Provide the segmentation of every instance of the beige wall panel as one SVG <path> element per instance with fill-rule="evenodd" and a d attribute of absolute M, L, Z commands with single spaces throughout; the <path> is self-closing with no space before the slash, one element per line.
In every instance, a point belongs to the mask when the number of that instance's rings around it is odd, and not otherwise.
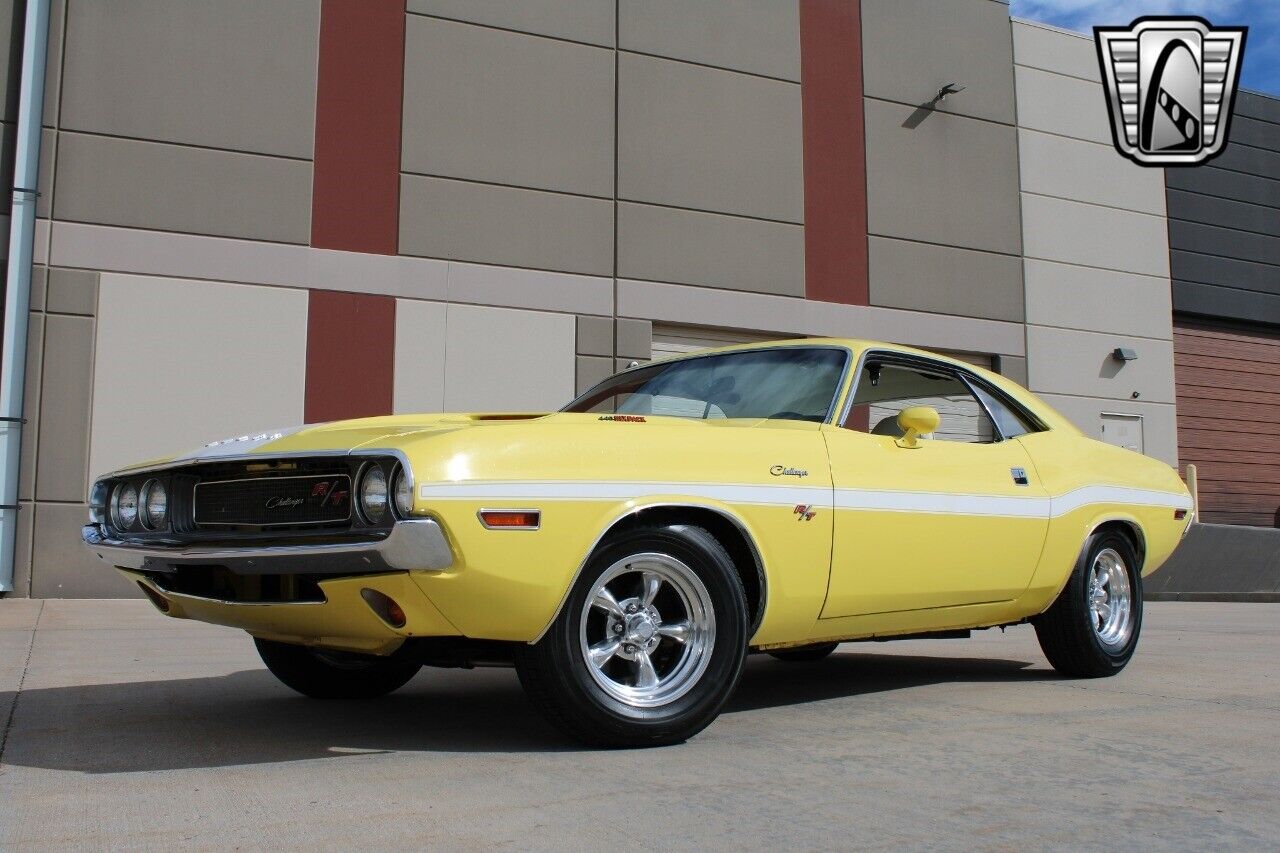
<path fill-rule="evenodd" d="M 1015 20 L 1012 24 L 1013 46 L 1013 58 L 1015 63 L 1097 82 L 1100 82 L 1100 71 L 1094 41 L 1087 36 L 1054 29 L 1044 26 Z"/>
<path fill-rule="evenodd" d="M 612 202 L 565 195 L 407 175 L 401 178 L 399 249 L 405 254 L 595 275 L 612 275 L 613 231 Z"/>
<path fill-rule="evenodd" d="M 615 39 L 615 0 L 407 0 L 408 11 L 519 31 L 612 47 Z"/>
<path fill-rule="evenodd" d="M 1124 273 L 1030 259 L 1025 262 L 1027 323 L 1168 340 L 1172 337 L 1170 284 L 1167 278 Z"/>
<path fill-rule="evenodd" d="M 645 205 L 620 203 L 618 214 L 618 266 L 619 276 L 793 296 L 804 296 L 804 226 Z"/>
<path fill-rule="evenodd" d="M 1025 233 L 1025 255 L 1029 258 L 1043 259 L 1163 277 L 1169 277 L 1169 263 L 1167 221 L 1162 217 L 1024 193 L 1022 204 L 1022 215 Z"/>
<path fill-rule="evenodd" d="M 931 101 L 945 82 L 957 81 L 967 89 L 943 100 L 939 110 L 1012 124 L 1015 120 L 1010 26 L 1007 6 L 985 0 L 949 0 L 944 9 L 934 0 L 861 0 L 865 95 L 915 105 Z"/>
<path fill-rule="evenodd" d="M 57 117 L 61 90 L 61 76 L 63 61 L 63 49 L 65 41 L 65 24 L 67 0 L 51 0 L 50 5 L 48 40 L 46 56 L 45 82 L 43 112 L 43 125 L 47 127 L 54 125 Z"/>
<path fill-rule="evenodd" d="M 59 136 L 55 217 L 66 220 L 302 244 L 309 243 L 312 163 L 163 144 L 65 133 Z"/>
<path fill-rule="evenodd" d="M 448 301 L 454 302 L 549 311 L 559 311 L 611 315 L 613 307 L 613 279 L 609 278 L 509 267 L 502 267 L 456 262 L 448 264 Z"/>
<path fill-rule="evenodd" d="M 170 0 L 72 0 L 69 9 L 61 114 L 63 128 L 310 159 L 313 149 L 320 0 L 272 0 L 265 2 L 174 2 Z"/>
<path fill-rule="evenodd" d="M 774 0 L 621 0 L 619 7 L 619 48 L 795 81 L 800 80 L 799 3 Z"/>
<path fill-rule="evenodd" d="M 1100 84 L 1022 66 L 1015 66 L 1019 126 L 1111 145 L 1112 139 L 1105 97 Z"/>
<path fill-rule="evenodd" d="M 449 305 L 447 309 L 445 371 L 445 409 L 449 411 L 547 411 L 558 409 L 573 398 L 576 387 L 575 316 L 474 306 Z M 494 346 L 494 341 L 501 341 L 503 346 Z M 535 370 L 523 369 L 531 364 Z"/>
<path fill-rule="evenodd" d="M 682 63 L 625 53 L 619 57 L 619 137 L 618 176 L 619 196 L 631 200 L 792 222 L 803 221 L 801 100 L 800 85 Z"/>
<path fill-rule="evenodd" d="M 6 598 L 24 598 L 30 596 L 31 578 L 32 539 L 33 535 L 35 504 L 28 502 L 20 502 L 15 540 L 14 566 L 12 591 L 6 594 Z"/>
<path fill-rule="evenodd" d="M 446 309 L 443 303 L 398 299 L 396 305 L 396 322 L 394 368 L 393 409 L 396 414 L 443 411 L 444 406 L 445 336 Z"/>
<path fill-rule="evenodd" d="M 1165 190 L 1163 170 L 1140 166 L 1117 154 L 1113 146 L 1023 129 L 1018 132 L 1021 187 L 1024 191 L 1165 216 Z"/>
<path fill-rule="evenodd" d="M 868 231 L 874 234 L 1014 254 L 1020 251 L 1016 130 L 1012 127 L 943 113 L 931 113 L 915 127 L 904 126 L 914 113 L 912 107 L 866 98 L 868 198 Z"/>
<path fill-rule="evenodd" d="M 619 283 L 618 316 L 649 319 L 658 322 L 758 331 L 773 335 L 858 337 L 898 342 L 930 348 L 965 352 L 1024 356 L 1025 338 L 1023 324 L 885 308 L 847 305 L 761 294 L 738 293 L 698 287 L 621 279 Z"/>
<path fill-rule="evenodd" d="M 46 317 L 40 405 L 39 440 L 37 451 L 35 496 L 37 500 L 82 501 L 86 498 L 87 466 L 94 371 L 94 322 L 92 318 L 50 315 Z"/>
<path fill-rule="evenodd" d="M 1022 262 L 1016 256 L 948 247 L 874 236 L 869 239 L 869 276 L 871 305 L 1020 322 L 1023 318 Z"/>
<path fill-rule="evenodd" d="M 124 579 L 115 569 L 88 551 L 81 541 L 80 532 L 87 519 L 87 508 L 82 504 L 37 504 L 35 508 L 31 592 L 32 598 L 121 598 L 142 597 L 138 587 Z"/>
<path fill-rule="evenodd" d="M 1033 325 L 1027 327 L 1027 349 L 1029 387 L 1034 391 L 1125 400 L 1130 400 L 1134 391 L 1139 393 L 1138 401 L 1170 404 L 1174 401 L 1173 358 L 1172 342 L 1167 340 L 1137 339 L 1129 336 L 1061 329 Z M 1139 356 L 1136 360 L 1122 363 L 1113 359 L 1110 354 L 1118 347 L 1133 348 Z"/>
<path fill-rule="evenodd" d="M 44 344 L 45 315 L 33 312 L 29 316 L 26 370 L 24 385 L 23 416 L 28 422 L 22 427 L 21 452 L 18 495 L 20 500 L 33 500 L 35 490 L 36 454 L 38 443 L 40 417 L 39 412 Z"/>
<path fill-rule="evenodd" d="M 1037 395 L 1077 426 L 1089 437 L 1101 440 L 1101 416 L 1102 412 L 1140 415 L 1143 420 L 1143 442 L 1145 454 L 1161 460 L 1171 465 L 1177 465 L 1177 448 L 1176 415 L 1174 405 L 1126 400 L 1102 400 L 1094 398 L 1045 393 Z"/>
<path fill-rule="evenodd" d="M 141 459 L 189 451 L 211 441 L 252 431 L 295 425 L 302 422 L 308 300 L 306 291 L 112 274 L 101 275 L 90 470 L 95 476 Z"/>
<path fill-rule="evenodd" d="M 402 166 L 403 171 L 600 196 L 613 195 L 614 53 L 594 47 L 413 15 L 407 23 Z"/>

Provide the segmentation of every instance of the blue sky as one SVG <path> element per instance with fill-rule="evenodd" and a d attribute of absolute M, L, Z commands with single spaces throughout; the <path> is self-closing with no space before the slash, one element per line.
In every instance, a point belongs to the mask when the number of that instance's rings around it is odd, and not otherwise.
<path fill-rule="evenodd" d="M 1214 25 L 1245 25 L 1250 28 L 1246 43 L 1240 85 L 1244 88 L 1280 97 L 1280 0 L 1136 0 L 1010 0 L 1011 14 L 1016 17 L 1042 22 L 1090 34 L 1094 25 L 1126 25 L 1141 15 L 1166 15 L 1193 14 L 1204 18 Z"/>

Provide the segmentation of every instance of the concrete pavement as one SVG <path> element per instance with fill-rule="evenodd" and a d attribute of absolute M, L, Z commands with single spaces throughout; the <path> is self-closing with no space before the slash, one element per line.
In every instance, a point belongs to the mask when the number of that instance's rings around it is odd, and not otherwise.
<path fill-rule="evenodd" d="M 333 705 L 296 697 L 263 670 L 247 637 L 235 631 L 163 618 L 142 601 L 0 601 L 0 849 L 40 847 L 354 848 L 675 848 L 1020 847 L 1273 848 L 1280 824 L 1280 604 L 1150 603 L 1138 656 L 1120 677 L 1096 681 L 1062 681 L 1047 666 L 1028 627 L 980 633 L 974 639 L 847 645 L 825 663 L 792 665 L 754 656 L 731 708 L 703 734 L 685 745 L 650 751 L 587 751 L 566 743 L 534 716 L 510 670 L 425 671 L 401 692 L 379 701 Z"/>

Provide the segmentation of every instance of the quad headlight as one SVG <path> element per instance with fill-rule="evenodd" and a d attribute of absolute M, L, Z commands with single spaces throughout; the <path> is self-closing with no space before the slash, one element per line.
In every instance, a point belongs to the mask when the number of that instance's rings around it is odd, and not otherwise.
<path fill-rule="evenodd" d="M 112 521 L 116 528 L 123 530 L 131 529 L 137 519 L 139 511 L 139 497 L 137 487 L 131 484 L 123 483 L 116 487 L 111 504 Z"/>
<path fill-rule="evenodd" d="M 402 518 L 408 518 L 412 513 L 414 497 L 412 484 L 403 467 L 397 469 L 393 479 L 393 492 L 396 512 Z"/>
<path fill-rule="evenodd" d="M 90 523 L 101 525 L 106 523 L 109 509 L 110 491 L 107 481 L 96 481 L 91 489 L 88 502 Z"/>
<path fill-rule="evenodd" d="M 389 496 L 387 478 L 381 467 L 376 464 L 372 464 L 367 467 L 360 482 L 359 495 L 360 509 L 367 522 L 377 524 L 386 516 L 389 505 Z"/>
<path fill-rule="evenodd" d="M 152 479 L 145 484 L 142 489 L 140 510 L 143 526 L 150 530 L 159 530 L 164 528 L 167 522 L 168 514 L 168 497 L 166 488 L 160 480 Z"/>

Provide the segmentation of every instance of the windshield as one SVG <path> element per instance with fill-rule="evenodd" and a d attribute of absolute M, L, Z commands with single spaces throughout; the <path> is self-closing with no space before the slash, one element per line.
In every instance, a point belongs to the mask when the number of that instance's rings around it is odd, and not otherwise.
<path fill-rule="evenodd" d="M 776 349 L 746 350 L 660 363 L 630 370 L 605 380 L 565 408 L 565 412 L 668 416 L 702 419 L 735 418 L 759 419 L 764 418 L 825 422 L 834 401 L 848 355 L 844 349 L 825 347 L 789 347 Z"/>

